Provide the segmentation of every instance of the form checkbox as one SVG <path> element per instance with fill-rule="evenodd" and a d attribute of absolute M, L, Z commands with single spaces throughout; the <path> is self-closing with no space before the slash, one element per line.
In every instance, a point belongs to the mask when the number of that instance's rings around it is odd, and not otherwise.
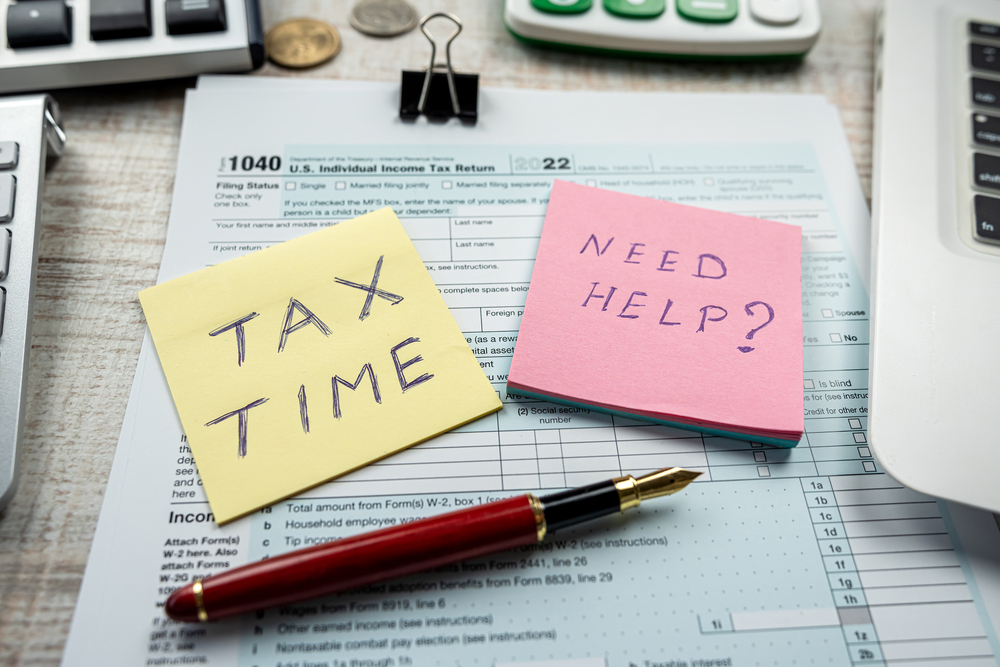
<path fill-rule="evenodd" d="M 863 467 L 866 472 L 876 472 L 876 464 L 872 461 L 863 461 Z"/>
<path fill-rule="evenodd" d="M 286 182 L 285 185 L 285 190 L 295 190 L 297 186 L 298 185 L 294 182 Z"/>
<path fill-rule="evenodd" d="M 848 420 L 849 427 L 852 429 L 861 429 L 862 425 L 860 419 L 852 418 Z"/>
<path fill-rule="evenodd" d="M 339 181 L 335 183 L 335 189 L 340 190 L 342 190 L 346 189 L 346 182 L 340 181 Z"/>
<path fill-rule="evenodd" d="M 861 432 L 857 432 L 853 433 L 855 443 L 866 443 L 867 441 L 865 433 Z"/>
<path fill-rule="evenodd" d="M 859 456 L 863 458 L 871 458 L 872 456 L 870 449 L 867 445 L 866 447 L 858 447 Z"/>
<path fill-rule="evenodd" d="M 755 462 L 766 462 L 766 453 L 762 451 L 754 452 L 754 458 Z"/>
<path fill-rule="evenodd" d="M 586 185 L 590 187 L 596 187 L 597 184 L 595 180 L 589 179 L 586 181 Z"/>
<path fill-rule="evenodd" d="M 705 179 L 704 177 L 704 185 L 707 186 L 713 186 L 715 183 L 714 179 L 706 177 Z"/>
<path fill-rule="evenodd" d="M 834 316 L 833 311 L 830 309 L 822 309 L 821 312 L 823 317 L 826 318 L 833 318 Z"/>
<path fill-rule="evenodd" d="M 770 477 L 769 466 L 757 466 L 758 477 Z"/>
<path fill-rule="evenodd" d="M 447 181 L 442 181 L 441 185 L 442 189 L 451 189 L 452 187 L 452 183 L 453 182 L 445 180 Z"/>
<path fill-rule="evenodd" d="M 814 381 L 811 379 L 805 379 L 804 382 L 804 389 L 814 389 L 815 387 Z"/>
<path fill-rule="evenodd" d="M 830 337 L 831 342 L 838 343 L 842 342 L 842 338 L 840 334 L 838 333 L 832 333 L 831 332 Z"/>

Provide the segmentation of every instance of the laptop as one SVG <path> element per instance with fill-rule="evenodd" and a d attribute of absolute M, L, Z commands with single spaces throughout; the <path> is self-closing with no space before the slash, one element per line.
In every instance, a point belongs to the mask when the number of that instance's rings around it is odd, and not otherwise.
<path fill-rule="evenodd" d="M 887 471 L 902 483 L 928 494 L 1000 512 L 1000 3 L 995 0 L 886 0 L 878 25 L 875 82 L 869 436 L 873 450 Z"/>

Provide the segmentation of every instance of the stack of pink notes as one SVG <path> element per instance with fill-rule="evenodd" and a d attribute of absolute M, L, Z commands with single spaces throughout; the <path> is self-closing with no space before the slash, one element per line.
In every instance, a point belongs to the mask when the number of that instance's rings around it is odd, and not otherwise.
<path fill-rule="evenodd" d="M 787 447 L 796 446 L 804 431 L 801 271 L 801 232 L 800 227 L 556 181 L 551 196 L 507 384 L 510 393 L 708 433 Z"/>

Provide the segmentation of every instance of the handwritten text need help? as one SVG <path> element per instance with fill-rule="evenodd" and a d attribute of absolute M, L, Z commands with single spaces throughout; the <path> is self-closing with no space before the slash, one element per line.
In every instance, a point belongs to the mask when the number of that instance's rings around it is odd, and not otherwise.
<path fill-rule="evenodd" d="M 727 278 L 728 272 L 724 259 L 713 254 L 703 253 L 694 258 L 684 257 L 679 251 L 669 250 L 648 251 L 644 242 L 620 242 L 615 246 L 615 237 L 601 239 L 595 234 L 589 234 L 579 253 L 600 262 L 619 262 L 652 267 L 656 272 L 673 273 L 691 271 L 691 279 L 720 281 Z M 600 308 L 600 312 L 609 312 L 609 315 L 628 320 L 636 320 L 645 315 L 646 300 L 649 295 L 644 291 L 634 290 L 625 298 L 625 291 L 614 285 L 591 282 L 580 307 L 587 308 Z M 671 313 L 675 301 L 668 298 L 659 317 L 659 324 L 667 327 L 684 326 L 687 319 L 693 328 L 697 322 L 696 334 L 706 332 L 706 323 L 723 321 L 729 314 L 729 308 L 715 304 L 681 304 Z M 745 336 L 746 340 L 753 340 L 755 335 L 775 320 L 775 310 L 765 301 L 756 300 L 742 305 L 745 314 L 752 318 L 766 312 L 768 319 L 750 330 Z M 752 352 L 755 348 L 748 345 L 740 345 L 736 348 L 743 353 Z M 623 293 L 616 298 L 619 291 Z"/>

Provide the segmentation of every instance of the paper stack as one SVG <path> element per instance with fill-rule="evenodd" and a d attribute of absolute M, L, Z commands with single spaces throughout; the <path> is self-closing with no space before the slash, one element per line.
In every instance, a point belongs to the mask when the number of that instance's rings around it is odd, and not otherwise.
<path fill-rule="evenodd" d="M 656 421 L 683 428 L 788 447 L 798 444 L 804 429 L 802 375 L 801 233 L 799 227 L 556 181 L 548 208 L 507 386 L 511 393 Z"/>

